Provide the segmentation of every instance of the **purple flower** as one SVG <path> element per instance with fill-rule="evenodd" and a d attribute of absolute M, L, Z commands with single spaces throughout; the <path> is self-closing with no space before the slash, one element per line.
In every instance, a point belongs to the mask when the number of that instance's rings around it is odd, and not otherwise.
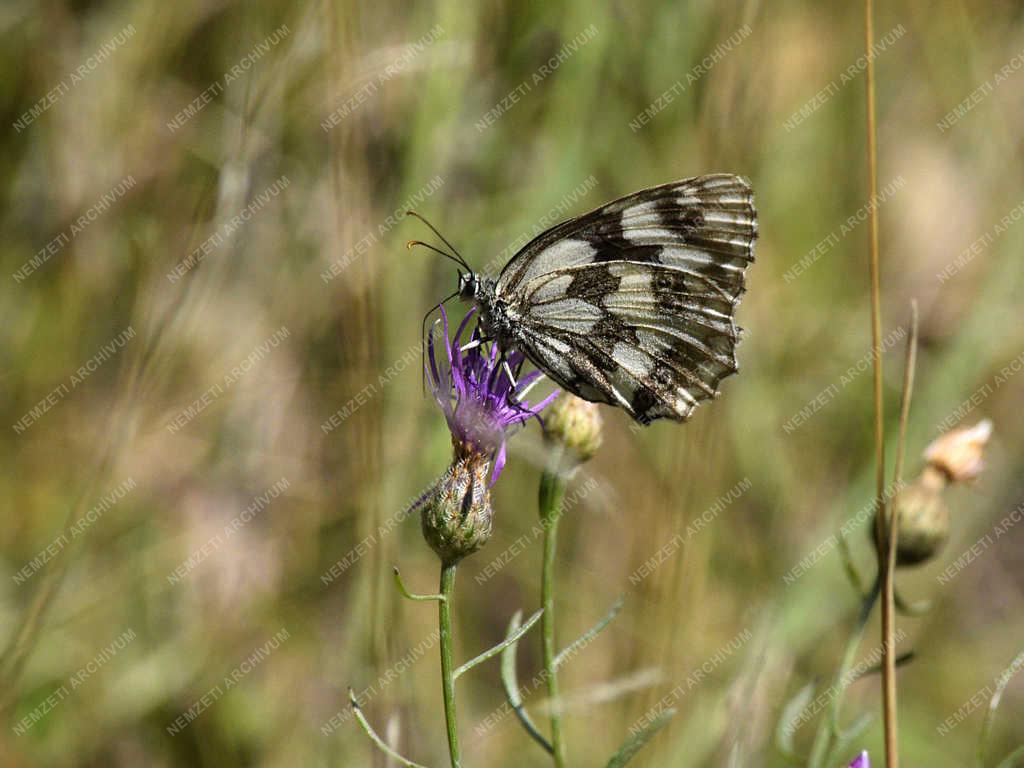
<path fill-rule="evenodd" d="M 476 306 L 470 309 L 460 324 L 453 339 L 449 337 L 449 324 L 445 309 L 441 308 L 447 366 L 439 365 L 432 333 L 428 339 L 428 356 L 427 375 L 432 393 L 445 416 L 457 452 L 485 454 L 495 462 L 490 483 L 494 484 L 506 463 L 506 437 L 509 429 L 537 416 L 560 393 L 556 391 L 535 405 L 521 398 L 542 375 L 540 371 L 531 371 L 513 384 L 509 372 L 516 376 L 526 357 L 519 351 L 507 352 L 502 360 L 497 344 L 484 345 L 478 329 L 474 330 L 466 350 L 462 348 L 462 336 L 476 312 Z"/>
<path fill-rule="evenodd" d="M 848 768 L 870 768 L 870 764 L 867 750 L 863 750 L 860 755 L 849 764 Z"/>

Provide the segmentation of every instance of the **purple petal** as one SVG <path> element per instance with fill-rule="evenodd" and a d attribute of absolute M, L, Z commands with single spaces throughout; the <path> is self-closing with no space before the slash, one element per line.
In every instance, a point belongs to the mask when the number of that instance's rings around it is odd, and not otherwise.
<path fill-rule="evenodd" d="M 461 349 L 461 337 L 466 327 L 476 311 L 476 306 L 473 306 L 467 313 L 458 328 L 456 332 L 454 344 L 457 349 Z"/>
<path fill-rule="evenodd" d="M 469 388 L 469 381 L 460 365 L 454 365 L 449 372 L 452 390 L 458 402 L 464 396 Z"/>
<path fill-rule="evenodd" d="M 511 382 L 508 376 L 504 365 L 498 365 L 492 368 L 488 383 L 488 387 L 489 391 L 496 394 L 504 392 L 508 392 L 511 386 Z M 492 366 L 494 362 L 492 358 Z"/>
<path fill-rule="evenodd" d="M 453 353 L 449 333 L 449 325 L 447 315 L 443 305 L 439 307 L 442 318 L 445 345 L 450 369 L 453 367 Z"/>
<path fill-rule="evenodd" d="M 849 768 L 870 768 L 870 763 L 868 753 L 865 749 L 854 761 L 850 763 Z"/>
<path fill-rule="evenodd" d="M 506 442 L 503 438 L 494 459 L 494 466 L 490 480 L 489 487 L 493 487 L 502 471 L 505 465 L 507 456 Z"/>
<path fill-rule="evenodd" d="M 429 332 L 427 344 L 428 346 L 428 358 L 430 365 L 428 372 L 428 378 L 432 378 L 433 384 L 432 389 L 436 398 L 441 388 L 441 381 L 436 362 L 433 327 L 432 326 Z"/>
<path fill-rule="evenodd" d="M 561 394 L 561 390 L 556 390 L 539 403 L 533 406 L 528 406 L 530 410 L 536 414 L 545 408 Z"/>
<path fill-rule="evenodd" d="M 514 392 L 516 395 L 524 390 L 531 384 L 542 376 L 542 372 L 537 369 L 526 374 L 520 378 Z"/>

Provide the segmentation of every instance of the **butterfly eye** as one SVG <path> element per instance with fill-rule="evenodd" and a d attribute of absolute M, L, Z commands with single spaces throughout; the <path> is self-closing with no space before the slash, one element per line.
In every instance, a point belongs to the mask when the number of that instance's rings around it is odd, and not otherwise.
<path fill-rule="evenodd" d="M 471 273 L 460 273 L 459 282 L 459 294 L 462 299 L 467 300 L 475 298 L 476 294 L 476 277 Z"/>

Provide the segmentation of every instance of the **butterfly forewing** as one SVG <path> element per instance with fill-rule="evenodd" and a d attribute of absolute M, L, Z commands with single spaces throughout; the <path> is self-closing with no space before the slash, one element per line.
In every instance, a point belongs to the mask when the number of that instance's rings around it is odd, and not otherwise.
<path fill-rule="evenodd" d="M 716 395 L 719 380 L 737 370 L 735 351 L 738 333 L 734 320 L 735 307 L 744 289 L 744 270 L 752 260 L 757 226 L 750 185 L 743 179 L 726 173 L 693 178 L 637 192 L 542 233 L 510 260 L 496 282 L 494 300 L 505 305 L 516 326 L 516 342 L 535 364 L 565 388 L 586 399 L 621 406 L 641 422 L 666 417 L 685 421 L 699 402 Z"/>

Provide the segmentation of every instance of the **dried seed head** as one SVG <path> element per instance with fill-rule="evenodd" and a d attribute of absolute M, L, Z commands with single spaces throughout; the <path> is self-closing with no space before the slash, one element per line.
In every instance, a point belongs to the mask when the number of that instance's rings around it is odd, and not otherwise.
<path fill-rule="evenodd" d="M 563 394 L 551 405 L 545 418 L 545 434 L 548 439 L 563 446 L 567 454 L 577 462 L 587 461 L 595 454 L 602 442 L 602 418 L 597 404 L 585 401 L 573 395 Z"/>
<path fill-rule="evenodd" d="M 950 529 L 950 514 L 943 498 L 942 484 L 935 482 L 936 471 L 927 469 L 919 478 L 899 491 L 887 507 L 891 519 L 892 509 L 898 512 L 896 564 L 903 567 L 917 565 L 928 561 L 940 551 L 948 538 Z"/>
<path fill-rule="evenodd" d="M 454 563 L 482 547 L 491 536 L 493 512 L 488 484 L 491 462 L 487 455 L 479 453 L 464 453 L 457 451 L 449 471 L 438 485 L 432 498 L 424 507 L 421 514 L 422 530 L 425 538 L 444 563 Z"/>
<path fill-rule="evenodd" d="M 951 483 L 971 481 L 977 477 L 984 468 L 983 455 L 984 449 L 992 433 L 993 427 L 991 420 L 985 419 L 972 427 L 962 427 L 951 430 L 930 443 L 924 451 L 924 458 L 929 465 L 941 471 Z"/>

